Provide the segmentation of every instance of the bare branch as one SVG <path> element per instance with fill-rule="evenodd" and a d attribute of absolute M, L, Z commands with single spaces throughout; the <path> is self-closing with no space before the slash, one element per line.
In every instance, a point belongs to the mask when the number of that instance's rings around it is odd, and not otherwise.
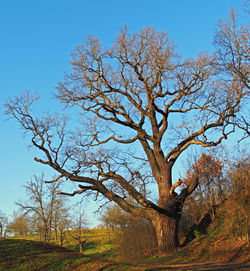
<path fill-rule="evenodd" d="M 173 195 L 175 189 L 182 184 L 182 180 L 180 179 L 173 185 L 172 186 L 169 191 L 169 194 L 172 195 Z"/>

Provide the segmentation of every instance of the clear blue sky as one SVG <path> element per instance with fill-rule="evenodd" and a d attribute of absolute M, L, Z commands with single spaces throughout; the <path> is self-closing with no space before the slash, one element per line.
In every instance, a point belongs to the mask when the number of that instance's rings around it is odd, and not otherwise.
<path fill-rule="evenodd" d="M 64 72 L 69 70 L 70 53 L 82 40 L 87 34 L 93 34 L 99 37 L 104 44 L 108 45 L 112 42 L 122 26 L 127 25 L 131 31 L 136 31 L 146 26 L 152 26 L 159 30 L 167 31 L 171 40 L 176 43 L 181 53 L 185 56 L 194 56 L 200 51 L 206 50 L 213 52 L 212 41 L 216 24 L 219 18 L 227 18 L 231 7 L 236 7 L 239 11 L 244 1 L 236 0 L 154 0 L 65 0 L 0 0 L 0 127 L 0 210 L 4 211 L 7 215 L 11 215 L 16 206 L 14 202 L 25 197 L 23 186 L 25 182 L 29 180 L 34 173 L 38 175 L 45 169 L 33 161 L 34 151 L 29 146 L 29 142 L 23 135 L 14 121 L 5 121 L 3 104 L 7 98 L 18 95 L 27 89 L 40 93 L 46 109 L 54 104 L 52 97 L 58 81 L 63 79 Z M 93 207 L 89 206 L 89 217 Z"/>

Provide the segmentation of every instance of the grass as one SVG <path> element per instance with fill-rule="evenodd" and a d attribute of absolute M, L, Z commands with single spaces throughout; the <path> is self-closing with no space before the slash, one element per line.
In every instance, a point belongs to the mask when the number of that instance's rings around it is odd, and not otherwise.
<path fill-rule="evenodd" d="M 25 271 L 32 270 L 71 270 L 98 270 L 108 264 L 107 261 L 100 261 L 97 259 L 114 259 L 117 255 L 117 249 L 110 243 L 105 229 L 94 229 L 88 230 L 86 229 L 84 233 L 84 239 L 86 242 L 83 246 L 84 256 L 79 253 L 79 246 L 68 231 L 67 236 L 67 242 L 65 248 L 58 246 L 59 242 L 53 241 L 53 244 L 44 243 L 39 241 L 39 235 L 30 235 L 24 238 L 25 240 L 21 239 L 23 237 L 0 240 L 0 271 L 11 270 Z"/>
<path fill-rule="evenodd" d="M 108 262 L 102 261 L 98 261 L 96 258 L 87 256 L 66 248 L 45 243 L 27 240 L 5 239 L 7 240 L 0 240 L 0 271 L 14 270 L 19 271 L 43 270 L 50 271 L 55 270 L 62 271 L 66 270 L 70 271 L 75 270 L 98 270 L 104 267 Z"/>
<path fill-rule="evenodd" d="M 86 242 L 83 246 L 84 252 L 84 254 L 99 257 L 114 258 L 116 257 L 118 252 L 117 251 L 116 247 L 113 242 L 109 242 L 107 231 L 108 230 L 104 229 L 100 228 L 101 229 L 87 229 L 84 231 L 83 238 Z M 79 252 L 79 247 L 76 240 L 73 239 L 71 234 L 69 233 L 71 232 L 66 232 L 66 242 L 64 243 L 64 247 L 68 248 L 75 251 Z M 29 235 L 25 237 L 21 236 L 17 237 L 12 237 L 15 239 L 22 239 L 34 241 L 40 241 L 39 235 Z M 59 240 L 55 240 L 53 233 L 51 242 L 52 244 L 59 245 Z"/>
<path fill-rule="evenodd" d="M 4 240 L 0 240 L 0 271 L 31 271 L 35 270 L 48 271 L 85 271 L 83 270 L 90 271 L 101 270 L 110 271 L 115 270 L 119 271 L 126 270 L 142 270 L 132 266 L 128 268 L 127 264 L 118 263 L 113 261 L 102 258 L 99 253 L 96 258 L 93 254 L 89 255 L 81 254 L 73 250 L 45 243 L 28 240 L 16 239 L 6 239 Z"/>
<path fill-rule="evenodd" d="M 96 270 L 100 270 L 105 267 L 105 271 L 112 270 L 126 270 L 126 266 L 116 264 L 113 260 L 117 257 L 117 249 L 113 244 L 109 242 L 107 233 L 105 229 L 93 229 L 89 230 L 85 230 L 84 235 L 86 242 L 83 246 L 84 255 L 79 253 L 79 247 L 76 242 L 68 232 L 66 240 L 67 239 L 66 247 L 58 246 L 54 240 L 52 244 L 41 242 L 40 243 L 38 235 L 30 235 L 21 240 L 22 237 L 16 238 L 11 238 L 4 240 L 0 240 L 0 271 L 14 270 L 19 271 L 44 270 L 48 271 L 57 270 L 67 270 L 72 271 L 85 270 L 89 271 Z"/>
<path fill-rule="evenodd" d="M 57 247 L 42 243 L 26 240 L 0 240 L 0 270 L 16 270 L 20 271 L 31 270 L 55 270 L 56 266 L 60 270 L 64 270 L 60 267 L 73 263 L 74 260 L 77 259 L 78 255 L 69 255 L 69 251 L 63 251 L 62 248 Z"/>
<path fill-rule="evenodd" d="M 4 240 L 0 240 L 0 271 L 16 270 L 17 271 L 31 271 L 35 270 L 52 271 L 56 270 L 61 271 L 95 271 L 99 270 L 110 271 L 141 271 L 174 270 L 225 270 L 224 266 L 219 269 L 212 269 L 215 267 L 207 267 L 192 265 L 192 261 L 204 261 L 213 256 L 211 250 L 204 244 L 200 248 L 198 244 L 199 240 L 194 240 L 191 244 L 184 248 L 180 249 L 165 257 L 160 258 L 154 257 L 131 263 L 118 262 L 111 259 L 102 258 L 100 254 L 95 253 L 86 255 L 81 254 L 73 250 L 45 243 L 27 240 L 8 239 Z M 187 265 L 177 266 L 182 262 L 191 262 L 188 267 Z M 92 244 L 88 252 L 95 251 L 93 242 Z M 247 254 L 246 247 L 241 251 Z"/>
<path fill-rule="evenodd" d="M 249 249 L 249 244 L 242 240 L 235 241 L 230 239 L 224 229 L 223 225 L 219 226 L 216 224 L 209 228 L 206 235 L 202 234 L 197 234 L 196 238 L 186 246 L 177 250 L 165 257 L 160 258 L 155 256 L 145 259 L 138 260 L 130 263 L 119 261 L 118 250 L 114 242 L 109 242 L 107 233 L 105 229 L 96 229 L 86 230 L 84 234 L 86 242 L 83 247 L 84 254 L 80 254 L 78 246 L 72 238 L 70 240 L 70 233 L 67 237 L 68 241 L 67 248 L 61 247 L 57 245 L 34 241 L 39 239 L 37 235 L 27 237 L 33 240 L 12 239 L 0 240 L 0 271 L 16 270 L 17 271 L 34 271 L 32 270 L 51 271 L 55 270 L 62 271 L 85 271 L 83 270 L 92 271 L 98 270 L 111 271 L 135 271 L 180 270 L 226 270 L 222 265 L 222 269 L 212 269 L 215 267 L 190 266 L 194 262 L 227 262 L 234 261 L 245 262 L 249 261 L 248 255 Z M 174 267 L 181 263 L 189 263 L 189 267 Z M 114 241 L 114 234 L 111 239 Z"/>

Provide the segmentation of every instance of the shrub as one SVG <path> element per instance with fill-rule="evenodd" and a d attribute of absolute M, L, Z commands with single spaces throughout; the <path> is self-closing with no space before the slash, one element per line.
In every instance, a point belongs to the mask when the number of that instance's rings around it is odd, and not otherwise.
<path fill-rule="evenodd" d="M 156 251 L 157 245 L 156 236 L 155 231 L 152 225 L 148 220 L 140 218 L 132 217 L 132 215 L 129 219 L 126 227 L 120 230 L 118 236 L 117 235 L 118 247 L 121 258 L 131 259 L 130 260 L 138 258 L 147 257 L 151 255 Z"/>

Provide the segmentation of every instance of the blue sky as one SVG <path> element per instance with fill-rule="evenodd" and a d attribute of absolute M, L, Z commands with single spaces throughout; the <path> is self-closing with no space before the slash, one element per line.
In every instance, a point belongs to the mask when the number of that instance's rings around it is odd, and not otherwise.
<path fill-rule="evenodd" d="M 45 169 L 33 161 L 34 151 L 30 148 L 28 139 L 24 137 L 15 121 L 6 121 L 3 105 L 7 98 L 18 95 L 25 90 L 38 91 L 42 97 L 41 110 L 45 110 L 56 105 L 52 98 L 57 82 L 63 79 L 64 72 L 70 70 L 70 54 L 76 45 L 80 44 L 85 36 L 93 34 L 100 38 L 105 45 L 110 45 L 122 26 L 127 25 L 132 32 L 147 26 L 152 26 L 159 30 L 166 31 L 184 56 L 194 56 L 200 51 L 213 51 L 212 42 L 215 28 L 219 18 L 227 18 L 231 7 L 241 10 L 243 1 L 237 0 L 174 0 L 109 0 L 103 1 L 99 0 L 49 0 L 0 0 L 0 127 L 0 166 L 1 172 L 0 181 L 1 185 L 0 194 L 0 209 L 10 216 L 16 207 L 15 201 L 25 197 L 25 192 L 22 186 L 35 174 L 39 175 Z M 93 206 L 89 204 L 88 208 L 90 217 Z"/>

